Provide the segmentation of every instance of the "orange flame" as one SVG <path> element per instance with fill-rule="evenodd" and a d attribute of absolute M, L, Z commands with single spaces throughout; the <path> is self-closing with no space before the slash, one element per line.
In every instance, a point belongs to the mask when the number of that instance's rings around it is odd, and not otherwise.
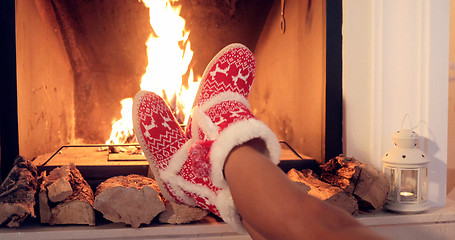
<path fill-rule="evenodd" d="M 150 36 L 146 44 L 147 48 L 148 62 L 146 72 L 142 77 L 140 86 L 142 90 L 152 91 L 161 96 L 170 106 L 175 111 L 175 115 L 181 117 L 180 122 L 187 123 L 193 102 L 199 86 L 200 78 L 195 81 L 193 71 L 189 66 L 193 56 L 189 39 L 189 31 L 185 30 L 185 20 L 180 15 L 181 6 L 171 6 L 176 1 L 160 0 L 141 0 L 149 10 L 150 22 L 153 32 Z M 132 115 L 132 98 L 122 100 L 122 118 L 114 123 L 110 139 L 105 144 L 115 144 L 124 143 L 128 139 L 123 135 L 132 133 L 133 126 L 131 117 Z M 183 78 L 188 75 L 188 79 Z"/>
<path fill-rule="evenodd" d="M 112 127 L 112 131 L 110 137 L 106 142 L 106 144 L 123 144 L 128 142 L 129 138 L 134 135 L 132 119 L 132 114 L 133 98 L 126 98 L 121 101 L 122 107 L 121 114 L 122 118 L 119 120 L 113 123 Z"/>
<path fill-rule="evenodd" d="M 180 119 L 186 124 L 191 110 L 191 105 L 196 93 L 200 81 L 194 82 L 193 70 L 188 68 L 193 56 L 193 52 L 191 49 L 191 44 L 188 38 L 190 32 L 185 30 L 185 21 L 180 15 L 181 6 L 172 6 L 171 2 L 164 0 L 141 0 L 149 8 L 150 24 L 154 32 L 149 38 L 146 44 L 147 45 L 148 65 L 145 73 L 142 78 L 141 89 L 155 92 L 168 102 L 175 111 L 175 115 L 184 115 L 186 120 Z M 187 80 L 183 79 L 185 75 L 189 76 Z M 185 86 L 184 82 L 188 82 L 188 86 Z"/>

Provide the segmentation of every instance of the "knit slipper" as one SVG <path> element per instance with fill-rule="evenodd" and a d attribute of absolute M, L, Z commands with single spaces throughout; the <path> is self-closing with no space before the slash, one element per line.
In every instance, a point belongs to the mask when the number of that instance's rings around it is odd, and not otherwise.
<path fill-rule="evenodd" d="M 171 158 L 188 140 L 168 106 L 161 97 L 152 92 L 144 91 L 140 91 L 135 96 L 133 104 L 133 121 L 135 134 L 150 165 L 153 173 L 165 198 L 170 199 L 175 199 L 179 202 L 194 205 L 194 202 L 187 198 L 178 197 L 183 195 L 176 192 L 179 189 L 171 189 L 167 184 L 163 184 L 160 177 L 160 173 L 168 167 Z"/>
<path fill-rule="evenodd" d="M 200 141 L 188 140 L 167 105 L 162 98 L 151 92 L 141 91 L 135 95 L 133 107 L 133 122 L 136 135 L 162 193 L 166 199 L 193 206 L 197 206 L 206 209 L 219 216 L 239 233 L 246 233 L 234 204 L 227 184 L 217 185 L 212 182 L 213 168 L 209 157 L 213 141 Z M 215 174 L 218 181 L 224 181 L 220 168 Z"/>
<path fill-rule="evenodd" d="M 199 86 L 193 105 L 193 108 L 201 105 L 215 96 L 221 93 L 231 93 L 231 95 L 238 95 L 238 98 L 248 98 L 255 75 L 256 62 L 253 53 L 245 46 L 239 43 L 234 43 L 225 47 L 215 55 L 206 68 L 202 76 L 202 81 Z M 192 119 L 191 115 L 186 130 L 187 138 L 192 138 L 192 132 L 198 132 L 198 128 L 192 124 Z M 204 134 L 201 132 L 195 136 L 198 139 L 204 139 Z"/>

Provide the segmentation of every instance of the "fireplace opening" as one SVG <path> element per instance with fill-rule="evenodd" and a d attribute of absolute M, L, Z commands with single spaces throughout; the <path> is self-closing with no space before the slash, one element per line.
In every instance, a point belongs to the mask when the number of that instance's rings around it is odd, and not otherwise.
<path fill-rule="evenodd" d="M 140 88 L 140 81 L 146 70 L 148 62 L 146 40 L 155 33 L 149 22 L 150 16 L 149 9 L 140 1 L 122 1 L 98 0 L 89 2 L 76 0 L 16 1 L 9 0 L 2 3 L 2 17 L 9 19 L 5 31 L 2 47 L 10 51 L 3 57 L 10 65 L 1 66 L 8 74 L 4 75 L 0 110 L 2 116 L 0 130 L 1 155 L 0 164 L 2 179 L 10 170 L 15 156 L 19 154 L 32 159 L 47 154 L 53 154 L 62 146 L 82 144 L 103 144 L 109 137 L 113 121 L 120 119 L 122 99 L 133 97 Z M 206 0 L 194 1 L 182 0 L 173 4 L 182 6 L 180 14 L 185 20 L 185 26 L 194 56 L 189 64 L 196 79 L 200 76 L 213 55 L 226 45 L 233 42 L 241 42 L 254 52 L 257 62 L 256 78 L 250 97 L 253 112 L 275 132 L 278 137 L 297 151 L 320 163 L 341 153 L 341 1 L 287 0 L 284 11 L 286 27 L 284 33 L 281 28 L 281 0 L 210 1 Z"/>

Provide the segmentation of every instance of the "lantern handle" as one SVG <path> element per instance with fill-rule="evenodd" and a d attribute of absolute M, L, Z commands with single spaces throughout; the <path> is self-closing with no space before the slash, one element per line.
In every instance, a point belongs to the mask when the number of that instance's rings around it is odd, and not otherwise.
<path fill-rule="evenodd" d="M 408 113 L 406 113 L 402 121 L 401 125 L 401 129 L 403 129 L 403 125 L 406 119 L 406 117 L 409 121 L 410 128 L 408 129 L 412 130 L 412 122 L 410 117 Z"/>

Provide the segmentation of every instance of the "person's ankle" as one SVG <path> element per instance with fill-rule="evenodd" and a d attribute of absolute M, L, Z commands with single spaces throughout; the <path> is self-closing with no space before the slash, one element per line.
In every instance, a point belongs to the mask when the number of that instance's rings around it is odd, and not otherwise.
<path fill-rule="evenodd" d="M 247 145 L 253 148 L 257 151 L 265 155 L 267 155 L 267 149 L 265 143 L 262 139 L 258 138 L 255 138 L 251 140 L 243 144 L 243 145 Z"/>

